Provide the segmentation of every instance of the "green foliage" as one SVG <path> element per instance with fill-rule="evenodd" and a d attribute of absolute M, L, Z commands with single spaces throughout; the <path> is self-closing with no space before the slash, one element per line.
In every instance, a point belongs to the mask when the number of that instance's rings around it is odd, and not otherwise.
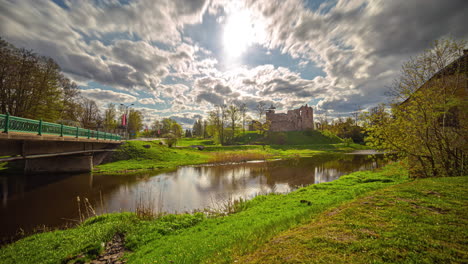
<path fill-rule="evenodd" d="M 269 135 L 270 138 L 273 139 L 275 138 L 277 134 L 281 134 L 286 135 L 284 144 L 289 145 L 294 145 L 317 144 L 331 144 L 340 143 L 343 141 L 335 135 L 327 131 L 310 130 L 306 131 L 301 131 L 279 132 L 270 132 Z M 273 141 L 269 143 L 275 144 Z M 283 138 L 284 141 L 284 135 Z"/>
<path fill-rule="evenodd" d="M 178 137 L 174 134 L 173 133 L 169 133 L 162 136 L 164 141 L 168 147 L 172 147 L 176 145 L 178 141 Z"/>
<path fill-rule="evenodd" d="M 321 129 L 325 131 L 328 131 L 336 135 L 341 138 L 352 138 L 353 142 L 361 144 L 364 143 L 365 129 L 357 124 L 357 120 L 350 117 L 345 119 L 339 118 L 331 124 L 326 123 L 328 122 L 323 122 Z"/>
<path fill-rule="evenodd" d="M 343 141 L 345 145 L 345 146 L 349 147 L 351 143 L 352 144 L 353 143 L 353 139 L 351 138 L 346 138 L 344 139 L 343 140 Z"/>
<path fill-rule="evenodd" d="M 143 115 L 140 111 L 132 109 L 131 108 L 129 112 L 128 123 L 128 131 L 131 133 L 136 134 L 131 136 L 132 138 L 136 138 L 137 135 L 139 131 L 141 131 L 143 127 Z"/>
<path fill-rule="evenodd" d="M 103 173 L 119 173 L 138 170 L 149 170 L 167 168 L 173 168 L 177 166 L 205 163 L 225 157 L 244 157 L 240 161 L 256 159 L 255 157 L 268 157 L 268 159 L 299 157 L 299 156 L 308 157 L 319 154 L 328 153 L 347 152 L 359 149 L 364 149 L 365 146 L 354 144 L 347 146 L 341 143 L 335 144 L 327 144 L 322 142 L 329 142 L 335 138 L 324 137 L 320 132 L 309 132 L 317 135 L 313 137 L 305 137 L 313 144 L 291 145 L 240 145 L 222 146 L 211 140 L 191 138 L 181 138 L 177 144 L 181 147 L 175 148 L 170 148 L 157 141 L 129 141 L 121 146 L 113 153 L 112 158 L 113 162 L 96 166 L 95 171 Z M 192 145 L 201 145 L 205 146 L 203 151 L 187 147 Z M 292 138 L 297 138 L 298 134 L 287 132 L 285 134 Z M 252 136 L 259 135 L 252 132 Z"/>
<path fill-rule="evenodd" d="M 468 131 L 468 102 L 464 100 L 466 85 L 466 58 L 462 61 L 457 61 L 449 66 L 451 72 L 435 76 L 421 87 L 411 86 L 415 83 L 421 84 L 421 78 L 425 81 L 435 72 L 445 67 L 451 58 L 460 53 L 460 47 L 457 43 L 445 42 L 436 42 L 432 49 L 411 60 L 403 66 L 402 75 L 395 85 L 394 90 L 396 98 L 407 98 L 403 103 L 393 105 L 391 114 L 385 111 L 385 105 L 368 114 L 368 144 L 372 147 L 390 150 L 398 153 L 402 156 L 409 157 L 411 174 L 415 177 L 456 176 L 467 175 L 468 169 L 466 131 Z"/>
<path fill-rule="evenodd" d="M 54 122 L 58 120 L 77 120 L 77 111 L 79 108 L 77 102 L 79 92 L 77 85 L 65 77 L 61 72 L 60 68 L 53 59 L 40 56 L 31 51 L 17 48 L 0 38 L 0 67 L 2 70 L 0 77 L 0 113 L 6 114 L 8 111 L 11 115 L 16 116 Z"/>
<path fill-rule="evenodd" d="M 245 131 L 245 132 L 241 134 L 236 136 L 235 141 L 236 144 L 253 144 L 264 143 L 264 135 L 256 131 Z"/>

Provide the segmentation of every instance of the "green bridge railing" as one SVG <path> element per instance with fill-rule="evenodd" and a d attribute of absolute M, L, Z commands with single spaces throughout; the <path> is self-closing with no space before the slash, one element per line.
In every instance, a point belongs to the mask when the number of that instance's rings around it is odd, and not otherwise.
<path fill-rule="evenodd" d="M 79 138 L 83 138 L 103 140 L 122 140 L 120 135 L 103 132 L 87 129 L 76 127 L 68 126 L 61 124 L 51 123 L 40 120 L 35 120 L 18 117 L 7 114 L 0 114 L 0 131 L 3 131 L 4 133 L 13 132 L 34 133 L 38 135 L 48 135 L 69 136 Z"/>

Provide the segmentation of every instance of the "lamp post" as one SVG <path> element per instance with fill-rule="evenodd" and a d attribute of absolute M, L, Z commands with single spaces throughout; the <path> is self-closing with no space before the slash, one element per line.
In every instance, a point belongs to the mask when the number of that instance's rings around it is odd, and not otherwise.
<path fill-rule="evenodd" d="M 133 103 L 129 105 L 126 105 L 122 103 L 120 105 L 124 107 L 125 107 L 125 111 L 126 125 L 125 123 L 126 129 L 126 133 L 127 139 L 129 139 L 129 135 L 128 131 L 129 123 L 128 110 L 131 106 L 135 105 Z"/>

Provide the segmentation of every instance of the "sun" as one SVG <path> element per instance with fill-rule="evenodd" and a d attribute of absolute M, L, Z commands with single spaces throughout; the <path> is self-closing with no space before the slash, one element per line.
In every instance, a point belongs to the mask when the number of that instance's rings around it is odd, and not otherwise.
<path fill-rule="evenodd" d="M 252 21 L 250 13 L 246 10 L 235 10 L 229 14 L 225 25 L 223 39 L 223 46 L 225 54 L 228 58 L 233 59 L 240 57 L 247 49 L 250 46 L 256 41 L 257 35 L 257 29 Z"/>

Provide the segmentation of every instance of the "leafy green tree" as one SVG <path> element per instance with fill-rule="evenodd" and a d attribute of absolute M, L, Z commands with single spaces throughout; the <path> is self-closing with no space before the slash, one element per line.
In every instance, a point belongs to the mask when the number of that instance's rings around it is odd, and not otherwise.
<path fill-rule="evenodd" d="M 103 125 L 105 130 L 108 131 L 115 129 L 117 126 L 117 114 L 116 105 L 112 103 L 109 103 L 104 113 Z"/>
<path fill-rule="evenodd" d="M 139 111 L 134 109 L 130 109 L 129 111 L 128 120 L 128 132 L 134 135 L 131 137 L 136 137 L 139 132 L 143 129 L 143 114 Z"/>
<path fill-rule="evenodd" d="M 395 101 L 389 110 L 383 105 L 367 115 L 369 136 L 367 140 L 369 145 L 373 147 L 393 151 L 404 157 L 409 157 L 410 171 L 414 177 L 425 177 L 467 175 L 468 170 L 466 130 L 468 132 L 467 111 L 468 107 L 466 97 L 467 81 L 467 57 L 465 56 L 451 64 L 447 66 L 455 58 L 459 58 L 466 43 L 462 41 L 443 40 L 434 42 L 431 48 L 403 65 L 400 78 L 395 81 L 392 91 Z"/>
<path fill-rule="evenodd" d="M 203 135 L 203 121 L 200 117 L 200 119 L 196 120 L 194 124 L 192 129 L 192 133 L 194 137 L 202 137 Z"/>
<path fill-rule="evenodd" d="M 0 38 L 0 112 L 17 116 L 48 121 L 68 120 L 74 121 L 78 121 L 77 108 L 78 110 L 79 93 L 76 84 L 65 78 L 56 62 L 49 58 L 37 55 L 33 51 L 17 48 Z"/>

